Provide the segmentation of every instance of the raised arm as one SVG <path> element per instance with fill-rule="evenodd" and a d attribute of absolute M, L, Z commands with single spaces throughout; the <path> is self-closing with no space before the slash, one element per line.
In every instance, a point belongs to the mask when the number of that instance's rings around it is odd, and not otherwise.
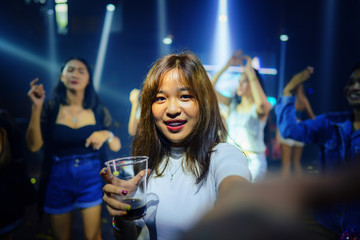
<path fill-rule="evenodd" d="M 130 116 L 128 124 L 128 131 L 129 135 L 134 136 L 136 133 L 139 122 L 139 120 L 136 115 L 139 107 L 139 102 L 140 90 L 135 88 L 130 93 L 129 99 L 132 105 L 131 108 Z"/>
<path fill-rule="evenodd" d="M 232 55 L 231 57 L 222 69 L 218 72 L 212 77 L 211 81 L 215 89 L 215 86 L 218 81 L 223 73 L 231 66 L 235 65 L 239 65 L 241 60 L 240 59 L 241 53 L 242 55 L 242 50 L 239 50 L 235 53 L 237 54 Z M 219 102 L 228 106 L 230 104 L 231 98 L 223 96 L 222 94 L 217 91 L 216 92 L 218 99 Z"/>
<path fill-rule="evenodd" d="M 252 60 L 249 56 L 242 56 L 244 57 L 242 58 L 246 60 L 246 64 L 247 65 L 243 66 L 242 60 L 240 64 L 240 65 L 244 67 L 244 74 L 246 74 L 247 77 L 249 82 L 252 94 L 253 97 L 256 105 L 256 111 L 258 115 L 259 118 L 263 120 L 266 119 L 272 107 L 270 103 L 267 101 L 267 97 L 261 85 L 251 64 Z"/>
<path fill-rule="evenodd" d="M 314 119 L 315 119 L 315 115 L 309 102 L 307 98 L 305 98 L 304 102 L 305 106 L 305 109 L 309 117 L 309 118 Z"/>
<path fill-rule="evenodd" d="M 40 121 L 41 113 L 43 105 L 45 98 L 45 92 L 42 84 L 36 84 L 40 80 L 37 78 L 30 83 L 30 89 L 28 95 L 32 103 L 31 115 L 28 127 L 26 133 L 26 141 L 27 147 L 30 151 L 35 152 L 39 150 L 43 145 L 43 139 L 41 131 Z"/>
<path fill-rule="evenodd" d="M 296 103 L 295 105 L 296 109 L 305 110 L 309 118 L 313 119 L 315 118 L 315 114 L 314 114 L 311 106 L 305 94 L 304 95 L 303 86 L 301 83 L 297 88 L 296 95 L 297 96 Z"/>
<path fill-rule="evenodd" d="M 298 85 L 309 79 L 314 70 L 313 67 L 309 66 L 302 71 L 294 75 L 290 81 L 285 87 L 283 91 L 283 95 L 286 96 L 291 96 L 293 91 L 295 90 Z"/>

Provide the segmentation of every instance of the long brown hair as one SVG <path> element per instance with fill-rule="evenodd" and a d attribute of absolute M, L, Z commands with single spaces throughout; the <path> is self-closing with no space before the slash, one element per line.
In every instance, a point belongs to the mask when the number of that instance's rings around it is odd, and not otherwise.
<path fill-rule="evenodd" d="M 196 178 L 198 184 L 202 181 L 208 172 L 212 150 L 217 144 L 226 140 L 227 132 L 221 117 L 215 91 L 206 71 L 198 58 L 192 53 L 187 52 L 179 54 L 173 54 L 165 56 L 156 61 L 148 73 L 142 88 L 141 105 L 141 114 L 138 128 L 132 146 L 132 155 L 144 155 L 149 156 L 149 166 L 157 176 L 161 176 L 164 170 L 159 169 L 160 164 L 165 156 L 169 156 L 171 143 L 157 128 L 154 121 L 152 113 L 152 107 L 163 78 L 169 71 L 174 70 L 178 71 L 181 76 L 184 83 L 190 90 L 194 96 L 199 107 L 199 119 L 194 131 L 186 138 L 182 144 L 186 155 L 185 165 L 183 167 L 193 173 Z"/>

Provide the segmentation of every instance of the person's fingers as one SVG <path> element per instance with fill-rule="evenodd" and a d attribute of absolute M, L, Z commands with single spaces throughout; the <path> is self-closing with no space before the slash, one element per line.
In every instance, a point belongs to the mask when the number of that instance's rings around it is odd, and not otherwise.
<path fill-rule="evenodd" d="M 122 216 L 127 214 L 127 212 L 123 210 L 116 210 L 112 208 L 107 205 L 106 206 L 110 216 Z"/>
<path fill-rule="evenodd" d="M 86 140 L 85 145 L 85 147 L 89 147 L 91 144 L 94 150 L 95 148 L 96 150 L 100 149 L 106 140 L 106 139 L 103 134 L 98 132 L 95 132 L 89 136 Z"/>
<path fill-rule="evenodd" d="M 122 187 L 121 189 L 120 187 L 110 183 L 106 184 L 103 188 L 103 192 L 107 194 L 107 195 L 111 194 L 120 195 L 122 191 Z"/>
<path fill-rule="evenodd" d="M 101 177 L 108 183 L 111 184 L 111 180 L 109 172 L 107 168 L 105 166 L 100 172 Z"/>
<path fill-rule="evenodd" d="M 243 55 L 242 58 L 246 60 L 246 65 L 251 64 L 252 58 L 251 57 L 247 55 Z"/>
<path fill-rule="evenodd" d="M 36 78 L 30 82 L 30 88 L 32 88 L 39 80 L 39 78 Z"/>
<path fill-rule="evenodd" d="M 85 146 L 86 147 L 90 147 L 88 146 L 93 145 L 93 146 L 95 149 L 94 145 L 96 142 L 96 132 L 94 132 L 86 139 Z"/>
<path fill-rule="evenodd" d="M 133 89 L 130 93 L 129 100 L 132 102 L 137 102 L 139 98 L 140 94 L 140 90 L 138 89 Z"/>
<path fill-rule="evenodd" d="M 121 216 L 126 215 L 126 211 L 120 210 L 116 210 L 112 208 L 107 205 L 106 206 L 110 216 Z"/>
<path fill-rule="evenodd" d="M 121 216 L 125 214 L 126 214 L 126 210 L 130 210 L 130 205 L 128 204 L 122 203 L 121 201 L 117 200 L 109 195 L 105 194 L 103 196 L 103 201 L 104 201 L 106 205 L 110 215 L 115 216 Z"/>
<path fill-rule="evenodd" d="M 89 147 L 91 143 L 91 136 L 86 139 L 85 147 Z"/>
<path fill-rule="evenodd" d="M 112 184 L 106 184 L 103 188 L 104 195 L 103 196 L 103 200 L 107 206 L 108 212 L 109 210 L 110 215 L 114 216 L 118 216 L 125 215 L 127 211 L 131 209 L 131 205 L 124 203 L 117 199 L 118 198 L 122 196 L 126 196 L 128 193 L 127 191 L 119 187 Z M 101 171 L 104 172 L 104 170 Z"/>
<path fill-rule="evenodd" d="M 150 169 L 145 169 L 141 171 L 132 179 L 131 178 L 131 182 L 136 185 L 138 185 L 142 179 L 146 174 L 149 175 L 151 171 Z"/>
<path fill-rule="evenodd" d="M 95 150 L 99 150 L 100 148 L 100 144 L 96 142 L 94 142 L 91 144 L 93 149 Z"/>
<path fill-rule="evenodd" d="M 308 66 L 307 68 L 310 73 L 312 74 L 314 72 L 314 68 L 312 66 Z"/>
<path fill-rule="evenodd" d="M 36 96 L 37 97 L 39 98 L 43 97 L 44 93 L 44 91 L 43 84 L 41 84 L 33 86 L 34 91 L 33 89 L 33 91 Z"/>
<path fill-rule="evenodd" d="M 246 55 L 242 55 L 239 59 L 239 60 L 238 62 L 241 67 L 248 66 L 249 62 L 251 62 L 251 58 L 250 57 Z M 244 61 L 245 59 L 245 63 L 244 65 Z"/>
<path fill-rule="evenodd" d="M 32 86 L 28 92 L 28 96 L 31 96 L 35 90 L 35 86 Z"/>
<path fill-rule="evenodd" d="M 238 58 L 239 57 L 241 56 L 242 52 L 242 51 L 240 48 L 235 54 L 234 56 Z"/>

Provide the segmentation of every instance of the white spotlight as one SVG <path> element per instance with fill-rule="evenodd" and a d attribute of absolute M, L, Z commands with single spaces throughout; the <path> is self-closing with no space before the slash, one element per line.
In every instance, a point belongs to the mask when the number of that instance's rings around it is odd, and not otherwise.
<path fill-rule="evenodd" d="M 112 11 L 108 9 L 109 4 L 107 7 L 106 16 L 105 14 L 105 19 L 102 32 L 98 54 L 95 65 L 94 76 L 94 86 L 96 90 L 98 90 L 100 86 L 100 82 L 106 51 L 111 28 L 112 21 L 115 7 Z"/>
<path fill-rule="evenodd" d="M 166 37 L 163 39 L 163 43 L 167 45 L 170 45 L 172 43 L 172 39 L 170 37 Z"/>
<path fill-rule="evenodd" d="M 216 19 L 219 21 L 216 21 L 214 41 L 213 46 L 212 60 L 214 65 L 223 65 L 231 55 L 231 44 L 230 37 L 229 24 L 228 17 L 227 0 L 218 0 L 218 6 Z"/>
<path fill-rule="evenodd" d="M 56 4 L 55 6 L 56 20 L 58 28 L 58 33 L 61 34 L 67 34 L 68 18 L 68 6 L 66 3 L 62 3 L 60 4 Z"/>
<path fill-rule="evenodd" d="M 115 10 L 115 6 L 112 4 L 108 4 L 106 7 L 107 11 L 114 11 Z"/>
<path fill-rule="evenodd" d="M 223 23 L 227 22 L 227 16 L 223 14 L 219 16 L 219 21 Z"/>
<path fill-rule="evenodd" d="M 289 37 L 286 35 L 284 34 L 280 36 L 280 40 L 286 42 L 284 41 L 288 41 Z"/>
<path fill-rule="evenodd" d="M 259 71 L 261 67 L 260 66 L 260 60 L 257 56 L 253 58 L 251 63 L 253 68 Z"/>

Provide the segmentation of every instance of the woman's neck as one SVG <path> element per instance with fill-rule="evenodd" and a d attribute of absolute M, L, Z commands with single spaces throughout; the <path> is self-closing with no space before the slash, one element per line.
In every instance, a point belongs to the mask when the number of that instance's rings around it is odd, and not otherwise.
<path fill-rule="evenodd" d="M 84 98 L 84 92 L 80 92 L 67 90 L 67 100 L 69 104 L 69 105 L 82 106 L 82 105 Z"/>
<path fill-rule="evenodd" d="M 184 148 L 182 147 L 174 147 L 172 146 L 170 150 L 170 157 L 174 158 L 175 159 L 182 157 L 182 156 L 184 152 Z"/>

